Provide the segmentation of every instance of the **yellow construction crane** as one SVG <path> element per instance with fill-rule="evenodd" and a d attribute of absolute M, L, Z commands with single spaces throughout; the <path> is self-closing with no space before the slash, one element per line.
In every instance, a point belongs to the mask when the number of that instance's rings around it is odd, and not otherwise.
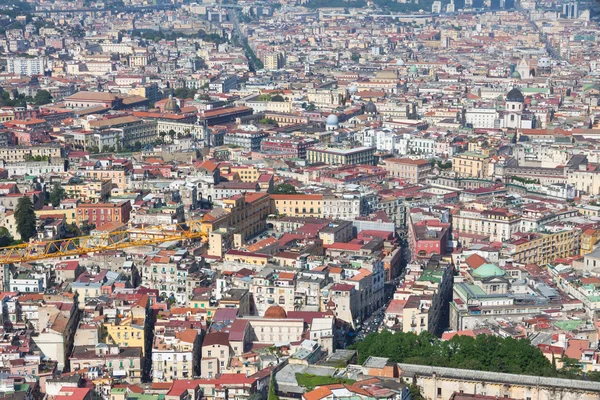
<path fill-rule="evenodd" d="M 171 241 L 190 239 L 201 239 L 206 242 L 209 235 L 201 230 L 201 220 L 193 220 L 188 222 L 167 226 L 150 226 L 138 228 L 130 228 L 126 230 L 87 236 L 41 242 L 36 242 L 0 248 L 0 263 L 6 264 L 10 263 L 25 262 L 51 258 L 55 258 L 115 250 L 145 245 L 154 245 Z"/>

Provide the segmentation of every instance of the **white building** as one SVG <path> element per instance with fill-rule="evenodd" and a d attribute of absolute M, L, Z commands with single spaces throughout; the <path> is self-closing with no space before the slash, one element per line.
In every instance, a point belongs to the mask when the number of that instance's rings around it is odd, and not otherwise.
<path fill-rule="evenodd" d="M 478 109 L 473 109 L 467 110 L 466 115 L 466 123 L 471 125 L 474 129 L 485 128 L 494 128 L 496 121 L 498 118 L 498 113 L 496 109 L 490 108 L 482 108 Z"/>
<path fill-rule="evenodd" d="M 48 69 L 48 61 L 47 57 L 37 57 L 33 58 L 17 57 L 7 57 L 7 71 L 14 74 L 27 76 L 38 75 L 42 75 L 44 71 Z"/>

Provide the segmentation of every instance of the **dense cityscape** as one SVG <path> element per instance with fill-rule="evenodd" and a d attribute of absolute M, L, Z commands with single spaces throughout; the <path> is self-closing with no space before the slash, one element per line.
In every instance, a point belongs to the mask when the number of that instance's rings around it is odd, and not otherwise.
<path fill-rule="evenodd" d="M 584 0 L 206 0 L 198 3 L 180 0 L 35 0 L 0 3 L 0 399 L 33 400 L 588 400 L 600 398 L 600 4 Z"/>

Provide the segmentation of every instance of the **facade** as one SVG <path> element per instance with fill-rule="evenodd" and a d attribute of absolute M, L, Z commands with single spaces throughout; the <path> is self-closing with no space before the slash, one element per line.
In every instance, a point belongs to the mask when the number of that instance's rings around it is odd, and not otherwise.
<path fill-rule="evenodd" d="M 459 234 L 464 233 L 488 236 L 491 241 L 508 241 L 512 235 L 520 230 L 520 217 L 504 209 L 479 210 L 471 209 L 461 209 L 458 214 L 453 216 L 453 230 Z"/>
<path fill-rule="evenodd" d="M 77 222 L 80 224 L 86 222 L 94 225 L 97 227 L 101 226 L 109 222 L 117 222 L 126 223 L 129 221 L 132 208 L 130 201 L 124 201 L 120 203 L 86 203 L 78 204 L 76 209 L 77 213 Z"/>
<path fill-rule="evenodd" d="M 385 167 L 388 172 L 388 176 L 405 180 L 410 183 L 418 183 L 424 180 L 427 176 L 427 174 L 431 172 L 432 168 L 431 164 L 428 160 L 420 159 L 415 160 L 407 158 L 389 158 L 385 160 Z"/>
<path fill-rule="evenodd" d="M 484 155 L 472 152 L 466 152 L 454 156 L 452 161 L 453 163 L 452 167 L 454 172 L 460 177 L 484 178 L 488 176 L 489 161 L 489 157 Z"/>
<path fill-rule="evenodd" d="M 361 164 L 374 165 L 375 163 L 375 159 L 374 155 L 377 148 L 371 147 L 361 147 L 350 149 L 341 149 L 326 147 L 312 147 L 307 150 L 307 161 L 312 164 L 322 163 L 330 165 L 340 165 Z"/>
<path fill-rule="evenodd" d="M 283 215 L 293 217 L 321 217 L 323 208 L 323 195 L 290 194 L 292 195 L 271 195 L 271 214 Z"/>
<path fill-rule="evenodd" d="M 226 145 L 232 145 L 240 147 L 245 151 L 260 151 L 261 145 L 262 140 L 269 135 L 265 132 L 247 132 L 238 131 L 234 132 L 229 132 L 225 134 L 224 143 Z"/>
<path fill-rule="evenodd" d="M 47 57 L 36 57 L 32 58 L 20 57 L 16 57 L 12 56 L 7 58 L 7 63 L 6 67 L 8 73 L 19 75 L 27 76 L 38 75 L 43 75 L 49 66 Z"/>

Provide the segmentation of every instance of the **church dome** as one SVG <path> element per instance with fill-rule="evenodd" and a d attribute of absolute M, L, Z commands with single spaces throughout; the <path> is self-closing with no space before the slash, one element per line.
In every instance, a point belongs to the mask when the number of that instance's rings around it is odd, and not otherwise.
<path fill-rule="evenodd" d="M 511 78 L 516 79 L 521 79 L 521 75 L 518 71 L 514 71 L 510 76 Z"/>
<path fill-rule="evenodd" d="M 523 103 L 525 99 L 522 93 L 519 89 L 515 88 L 514 88 L 510 91 L 509 91 L 506 97 L 506 101 Z"/>
<path fill-rule="evenodd" d="M 353 86 L 350 86 L 348 90 L 350 94 L 351 93 L 354 94 L 358 92 L 358 89 L 356 85 L 351 85 Z"/>
<path fill-rule="evenodd" d="M 285 310 L 281 307 L 277 305 L 272 305 L 274 306 L 271 306 L 265 311 L 264 318 L 279 319 L 283 319 L 287 318 L 287 314 Z"/>
<path fill-rule="evenodd" d="M 416 65 L 412 65 L 409 69 L 409 73 L 418 73 L 418 69 L 417 69 Z"/>
<path fill-rule="evenodd" d="M 375 103 L 374 105 L 373 101 L 369 101 L 365 107 L 365 113 L 370 114 L 375 114 L 377 113 L 377 109 Z"/>
<path fill-rule="evenodd" d="M 482 265 L 474 270 L 473 275 L 475 277 L 483 278 L 487 278 L 495 276 L 504 276 L 506 272 L 495 265 L 490 263 L 487 263 Z"/>
<path fill-rule="evenodd" d="M 405 64 L 405 62 L 400 58 L 396 60 L 396 66 L 404 66 Z"/>
<path fill-rule="evenodd" d="M 550 68 L 551 66 L 551 61 L 549 58 L 545 57 L 538 59 L 538 64 L 536 65 L 540 68 Z"/>
<path fill-rule="evenodd" d="M 164 108 L 165 113 L 166 112 L 172 113 L 176 113 L 180 111 L 180 109 L 176 101 L 171 94 L 165 103 Z"/>
<path fill-rule="evenodd" d="M 539 103 L 537 99 L 532 99 L 530 104 L 533 106 L 537 106 Z"/>
<path fill-rule="evenodd" d="M 333 126 L 337 126 L 339 122 L 339 121 L 338 117 L 334 114 L 330 114 L 327 118 L 326 121 L 326 125 Z"/>

